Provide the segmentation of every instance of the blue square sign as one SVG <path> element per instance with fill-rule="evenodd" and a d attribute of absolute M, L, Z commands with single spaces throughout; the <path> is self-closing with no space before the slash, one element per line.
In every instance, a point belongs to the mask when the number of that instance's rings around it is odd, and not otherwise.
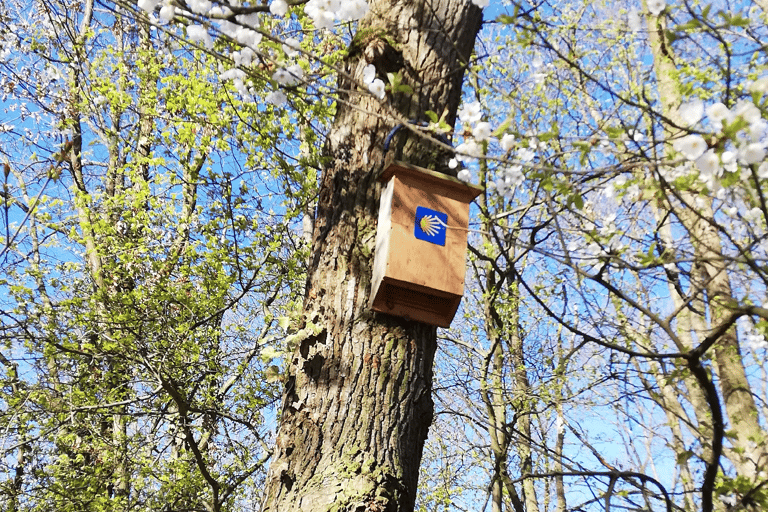
<path fill-rule="evenodd" d="M 414 234 L 416 238 L 422 240 L 438 245 L 444 246 L 446 238 L 447 214 L 424 207 L 418 206 L 416 210 L 415 219 Z"/>

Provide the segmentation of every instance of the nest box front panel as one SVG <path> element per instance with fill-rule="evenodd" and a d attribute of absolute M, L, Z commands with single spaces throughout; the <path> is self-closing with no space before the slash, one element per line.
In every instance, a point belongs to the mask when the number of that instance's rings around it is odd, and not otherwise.
<path fill-rule="evenodd" d="M 370 303 L 373 310 L 443 327 L 449 327 L 461 300 L 464 282 L 469 204 L 483 190 L 478 187 L 466 184 L 454 178 L 396 161 L 384 171 L 379 179 L 386 184 L 381 194 Z"/>
<path fill-rule="evenodd" d="M 391 218 L 388 262 L 385 276 L 452 294 L 463 295 L 467 234 L 465 230 L 452 228 L 466 228 L 468 221 L 468 205 L 450 197 L 436 193 L 423 183 L 406 177 L 395 176 L 391 207 Z"/>

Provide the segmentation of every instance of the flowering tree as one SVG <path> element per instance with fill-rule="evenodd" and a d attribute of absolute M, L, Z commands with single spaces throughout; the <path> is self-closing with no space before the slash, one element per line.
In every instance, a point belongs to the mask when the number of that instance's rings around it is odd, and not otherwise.
<path fill-rule="evenodd" d="M 420 466 L 424 476 L 418 504 L 424 510 L 455 508 L 527 511 L 627 508 L 655 510 L 761 509 L 766 507 L 765 394 L 765 181 L 768 177 L 765 60 L 766 4 L 641 2 L 518 3 L 503 7 L 457 0 L 244 2 L 142 0 L 83 4 L 81 11 L 3 6 L 4 92 L 25 102 L 3 105 L 19 119 L 5 125 L 5 256 L 11 257 L 4 295 L 4 427 L 9 448 L 2 490 L 15 510 L 95 507 L 223 510 L 257 504 L 264 510 L 413 510 Z M 374 178 L 392 157 L 483 184 L 471 245 L 472 264 L 465 319 L 438 344 L 434 328 L 367 310 L 379 185 Z M 284 386 L 273 443 L 264 448 L 266 405 L 277 382 Z M 423 465 L 420 454 L 433 418 L 433 358 L 437 350 L 437 420 Z M 476 46 L 482 8 L 492 18 Z M 49 134 L 38 128 L 46 111 L 56 123 Z"/>
<path fill-rule="evenodd" d="M 515 27 L 514 40 L 502 27 L 491 34 L 496 42 L 473 78 L 478 102 L 465 110 L 461 161 L 474 162 L 464 175 L 478 177 L 496 203 L 486 202 L 482 213 L 487 219 L 475 248 L 478 296 L 487 304 L 473 318 L 469 352 L 458 341 L 449 354 L 472 367 L 481 384 L 463 392 L 477 399 L 442 398 L 447 412 L 456 411 L 471 418 L 492 449 L 474 466 L 488 472 L 491 483 L 513 483 L 506 497 L 493 495 L 494 510 L 577 509 L 589 503 L 664 510 L 677 506 L 687 510 L 761 509 L 765 507 L 765 351 L 764 192 L 766 173 L 766 85 L 764 55 L 765 5 L 669 5 L 662 1 L 632 6 L 610 2 L 527 9 L 523 4 L 498 19 Z M 476 491 L 453 482 L 453 500 L 469 500 Z M 462 370 L 456 382 L 467 382 Z"/>
<path fill-rule="evenodd" d="M 269 386 L 257 382 L 284 380 L 286 391 L 263 507 L 269 509 L 325 507 L 332 501 L 396 510 L 413 508 L 420 453 L 431 419 L 431 367 L 435 344 L 435 328 L 369 313 L 366 306 L 376 204 L 373 171 L 384 166 L 383 140 L 393 127 L 428 110 L 441 111 L 448 127 L 459 104 L 463 74 L 482 15 L 477 7 L 459 2 L 439 6 L 416 2 L 389 9 L 383 5 L 307 3 L 302 22 L 322 28 L 369 13 L 342 61 L 326 54 L 312 63 L 339 73 L 339 85 L 307 76 L 313 64 L 294 60 L 303 44 L 294 38 L 277 39 L 268 28 L 287 12 L 287 4 L 215 6 L 206 0 L 186 5 L 141 1 L 134 5 L 83 3 L 80 11 L 49 5 L 6 5 L 7 70 L 30 70 L 4 85 L 12 101 L 7 110 L 23 109 L 6 133 L 17 149 L 7 152 L 5 253 L 15 258 L 6 286 L 5 339 L 10 356 L 2 359 L 12 392 L 6 396 L 12 457 L 6 470 L 7 494 L 13 509 L 156 508 L 220 510 L 243 499 L 243 481 L 259 481 L 262 402 L 269 399 Z M 310 210 L 314 177 L 290 167 L 275 147 L 280 139 L 264 129 L 298 122 L 308 143 L 287 150 L 303 157 L 292 164 L 312 171 L 312 142 L 327 103 L 302 97 L 301 86 L 310 94 L 337 95 L 336 117 L 326 139 L 325 163 L 314 228 L 305 226 L 316 248 L 309 258 L 309 287 L 303 313 L 283 315 L 279 323 L 291 333 L 280 350 L 269 346 L 272 310 L 238 325 L 232 318 L 250 295 L 261 310 L 279 300 L 289 314 L 290 298 L 282 288 L 302 282 L 291 268 L 306 261 L 306 253 L 281 254 L 294 237 L 292 227 L 258 219 L 279 205 L 246 174 L 232 174 L 223 154 L 232 150 L 250 168 L 275 167 L 284 219 Z M 448 167 L 419 151 L 440 152 L 416 136 L 399 136 L 396 151 L 418 165 Z M 259 354 L 264 362 L 283 355 L 291 361 L 282 375 L 252 363 Z M 62 266 L 48 265 L 48 245 L 66 248 Z M 351 414 L 324 396 L 339 391 L 360 414 Z M 59 139 L 43 162 L 25 143 L 44 147 Z M 34 130 L 24 126 L 29 105 L 34 106 Z M 263 102 L 292 108 L 262 113 Z M 253 395 L 238 394 L 239 387 L 255 382 Z M 255 345 L 232 360 L 239 345 Z M 341 39 L 329 33 L 326 45 L 338 45 Z M 193 44 L 192 49 L 178 45 L 178 36 Z M 262 333 L 254 339 L 245 335 L 253 327 Z M 32 161 L 33 179 L 22 173 Z"/>
<path fill-rule="evenodd" d="M 0 9 L 2 24 L 3 192 L 2 303 L 2 461 L 0 495 L 8 510 L 217 510 L 254 501 L 252 489 L 264 478 L 269 449 L 264 414 L 278 393 L 277 369 L 269 364 L 280 345 L 272 326 L 291 309 L 304 274 L 306 243 L 295 230 L 315 189 L 312 164 L 316 135 L 303 115 L 314 109 L 313 122 L 323 122 L 325 105 L 297 107 L 293 118 L 276 109 L 266 112 L 236 98 L 237 88 L 219 81 L 215 63 L 207 55 L 116 11 L 85 2 L 74 7 L 55 3 L 5 2 Z M 276 144 L 275 132 L 292 133 L 305 154 L 301 164 Z M 271 172 L 289 163 L 305 166 L 304 171 Z M 266 96 L 263 82 L 251 94 Z M 262 122 L 256 130 L 252 120 L 257 113 Z"/>

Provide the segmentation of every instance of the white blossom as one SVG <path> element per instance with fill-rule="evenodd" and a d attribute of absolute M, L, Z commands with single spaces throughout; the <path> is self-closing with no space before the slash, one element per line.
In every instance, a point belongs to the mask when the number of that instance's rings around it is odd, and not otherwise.
<path fill-rule="evenodd" d="M 690 134 L 675 141 L 673 144 L 674 149 L 682 154 L 686 158 L 693 161 L 699 158 L 707 149 L 707 145 L 702 136 L 695 134 Z"/>
<path fill-rule="evenodd" d="M 369 84 L 373 82 L 376 77 L 376 69 L 373 64 L 369 64 L 364 68 L 363 73 L 363 83 Z"/>
<path fill-rule="evenodd" d="M 747 84 L 747 88 L 748 92 L 765 94 L 768 93 L 768 76 L 765 76 L 758 79 Z"/>
<path fill-rule="evenodd" d="M 384 99 L 385 95 L 386 95 L 384 82 L 381 79 L 375 78 L 368 86 L 369 91 L 380 100 Z"/>
<path fill-rule="evenodd" d="M 213 43 L 212 38 L 205 27 L 201 25 L 189 25 L 187 28 L 187 36 L 192 42 L 204 44 L 206 48 L 213 48 Z"/>
<path fill-rule="evenodd" d="M 313 21 L 317 28 L 332 28 L 336 19 L 340 19 L 346 21 L 350 21 L 361 18 L 368 10 L 368 3 L 364 0 L 310 0 L 305 6 L 305 12 Z"/>
<path fill-rule="evenodd" d="M 341 3 L 340 7 L 337 11 L 338 18 L 345 21 L 353 21 L 362 18 L 368 11 L 369 7 L 367 1 L 363 0 L 346 0 Z"/>
<path fill-rule="evenodd" d="M 748 132 L 750 139 L 754 142 L 758 141 L 764 138 L 768 133 L 768 122 L 763 119 L 758 119 L 758 120 L 750 124 L 748 128 Z"/>
<path fill-rule="evenodd" d="M 513 181 L 513 177 L 506 174 L 497 180 L 492 184 L 499 194 L 505 197 L 510 198 L 514 195 L 515 189 L 515 185 Z"/>
<path fill-rule="evenodd" d="M 234 52 L 232 55 L 233 60 L 237 66 L 250 66 L 254 59 L 256 54 L 252 49 L 248 47 L 244 47 L 239 51 Z"/>
<path fill-rule="evenodd" d="M 504 175 L 505 181 L 508 185 L 516 187 L 523 183 L 524 179 L 523 169 L 521 165 L 515 165 L 511 167 L 504 170 Z"/>
<path fill-rule="evenodd" d="M 317 13 L 313 16 L 310 14 L 316 27 L 319 29 L 332 29 L 334 25 L 334 13 L 327 11 L 317 11 Z M 307 12 L 306 9 L 305 7 L 305 12 Z"/>
<path fill-rule="evenodd" d="M 602 221 L 602 227 L 598 230 L 598 234 L 603 237 L 610 237 L 617 232 L 617 228 L 615 224 L 616 215 L 617 214 L 613 213 L 606 216 Z"/>
<path fill-rule="evenodd" d="M 724 151 L 721 155 L 721 161 L 725 170 L 730 173 L 736 172 L 738 167 L 737 162 L 736 154 L 731 151 Z"/>
<path fill-rule="evenodd" d="M 488 6 L 490 2 L 490 0 L 472 0 L 472 3 L 481 8 L 484 8 Z"/>
<path fill-rule="evenodd" d="M 503 135 L 503 136 L 500 140 L 500 145 L 502 149 L 506 152 L 510 151 L 514 146 L 515 136 L 507 133 Z"/>
<path fill-rule="evenodd" d="M 747 164 L 753 164 L 761 162 L 765 159 L 766 154 L 766 150 L 762 143 L 751 143 L 740 149 L 739 153 L 740 159 Z"/>
<path fill-rule="evenodd" d="M 187 2 L 190 8 L 194 13 L 199 14 L 207 14 L 212 7 L 212 2 L 209 0 L 188 0 Z"/>
<path fill-rule="evenodd" d="M 720 102 L 716 102 L 706 108 L 706 114 L 710 121 L 722 122 L 726 120 L 730 121 L 732 117 L 732 113 L 724 104 Z"/>
<path fill-rule="evenodd" d="M 227 20 L 220 20 L 216 19 L 215 22 L 222 33 L 230 37 L 234 38 L 237 30 L 241 27 Z"/>
<path fill-rule="evenodd" d="M 250 92 L 246 86 L 242 78 L 236 77 L 233 81 L 233 85 L 242 97 L 243 101 L 252 102 L 253 98 Z"/>
<path fill-rule="evenodd" d="M 242 80 L 246 78 L 246 73 L 242 70 L 237 68 L 233 68 L 222 72 L 219 76 L 220 80 L 231 80 L 238 79 Z"/>
<path fill-rule="evenodd" d="M 469 182 L 471 178 L 471 174 L 469 170 L 467 169 L 463 169 L 458 172 L 457 177 L 459 179 L 465 182 Z"/>
<path fill-rule="evenodd" d="M 271 104 L 278 106 L 284 104 L 287 100 L 286 95 L 281 91 L 273 91 L 266 96 L 266 101 Z"/>
<path fill-rule="evenodd" d="M 733 109 L 735 116 L 743 118 L 747 123 L 751 124 L 760 120 L 761 118 L 761 112 L 750 100 L 741 100 L 736 103 Z"/>
<path fill-rule="evenodd" d="M 768 342 L 763 335 L 753 332 L 746 335 L 746 342 L 754 352 L 755 351 L 763 349 L 768 349 Z"/>
<path fill-rule="evenodd" d="M 244 14 L 240 14 L 236 16 L 236 20 L 243 25 L 253 28 L 257 28 L 260 26 L 260 22 L 258 13 L 254 13 Z"/>
<path fill-rule="evenodd" d="M 758 178 L 763 179 L 767 179 L 768 177 L 768 161 L 764 161 L 758 166 L 757 173 Z"/>
<path fill-rule="evenodd" d="M 663 11 L 666 6 L 666 0 L 648 0 L 647 3 L 648 9 L 650 14 L 657 16 Z"/>
<path fill-rule="evenodd" d="M 282 49 L 286 55 L 286 56 L 291 57 L 296 57 L 299 53 L 300 43 L 296 38 L 291 37 L 291 38 L 286 39 L 282 45 Z"/>
<path fill-rule="evenodd" d="M 588 255 L 592 256 L 592 258 L 585 259 L 585 263 L 589 265 L 597 263 L 597 261 L 594 257 L 600 256 L 604 256 L 605 252 L 603 248 L 596 242 L 592 242 L 586 247 L 586 251 Z"/>
<path fill-rule="evenodd" d="M 545 80 L 547 76 L 547 73 L 542 72 L 532 73 L 532 79 L 533 77 L 534 84 L 538 85 L 542 84 Z"/>
<path fill-rule="evenodd" d="M 478 121 L 482 118 L 482 113 L 480 103 L 477 101 L 465 105 L 459 110 L 458 115 L 461 122 L 468 124 L 473 124 Z"/>
<path fill-rule="evenodd" d="M 278 16 L 284 16 L 288 11 L 288 3 L 284 0 L 273 0 L 270 4 L 270 11 L 273 15 Z"/>
<path fill-rule="evenodd" d="M 287 72 L 284 68 L 279 68 L 272 74 L 272 79 L 280 85 L 291 85 L 293 78 L 291 74 Z"/>
<path fill-rule="evenodd" d="M 161 0 L 138 0 L 137 5 L 139 8 L 151 14 L 159 4 Z"/>
<path fill-rule="evenodd" d="M 681 104 L 678 108 L 677 112 L 684 125 L 689 127 L 695 125 L 700 122 L 704 114 L 704 105 L 702 100 L 694 100 L 687 103 Z"/>
<path fill-rule="evenodd" d="M 761 209 L 756 207 L 746 211 L 743 215 L 744 220 L 751 222 L 755 222 L 759 220 L 759 219 L 763 217 L 763 213 Z"/>
<path fill-rule="evenodd" d="M 461 162 L 470 161 L 481 156 L 482 156 L 482 148 L 477 142 L 473 140 L 469 140 L 464 142 L 456 147 L 456 159 Z"/>
<path fill-rule="evenodd" d="M 238 27 L 235 32 L 234 37 L 237 41 L 243 45 L 251 47 L 256 47 L 261 42 L 262 38 L 262 34 L 252 29 L 244 27 Z"/>
<path fill-rule="evenodd" d="M 159 16 L 163 21 L 168 22 L 173 21 L 175 15 L 176 9 L 172 4 L 166 3 L 160 10 Z"/>
<path fill-rule="evenodd" d="M 535 156 L 535 150 L 531 148 L 522 148 L 518 153 L 518 157 L 521 161 L 525 162 L 529 162 L 533 160 Z"/>
<path fill-rule="evenodd" d="M 478 122 L 473 131 L 473 137 L 477 140 L 481 141 L 486 140 L 490 137 L 491 131 L 491 127 L 490 123 L 486 122 Z"/>
<path fill-rule="evenodd" d="M 635 142 L 639 143 L 643 141 L 645 137 L 644 136 L 640 131 L 632 129 L 629 129 L 626 135 L 630 138 Z"/>
<path fill-rule="evenodd" d="M 298 64 L 293 64 L 286 68 L 289 73 L 294 76 L 297 81 L 300 81 L 304 79 L 304 71 L 302 67 Z"/>
<path fill-rule="evenodd" d="M 723 169 L 720 163 L 720 159 L 713 149 L 709 149 L 695 161 L 696 165 L 699 170 L 699 178 L 711 192 L 718 192 L 722 189 L 718 180 L 723 174 Z"/>
<path fill-rule="evenodd" d="M 709 179 L 714 176 L 719 176 L 722 172 L 722 168 L 720 164 L 720 159 L 713 149 L 709 149 L 695 161 L 696 165 L 703 176 L 707 179 Z"/>
<path fill-rule="evenodd" d="M 634 183 L 625 188 L 623 199 L 628 202 L 632 202 L 637 201 L 640 197 L 642 192 L 638 183 Z"/>
<path fill-rule="evenodd" d="M 211 18 L 216 18 L 227 17 L 233 14 L 231 10 L 226 6 L 214 5 L 210 10 L 208 14 Z M 170 3 L 172 0 L 166 0 L 166 3 Z"/>

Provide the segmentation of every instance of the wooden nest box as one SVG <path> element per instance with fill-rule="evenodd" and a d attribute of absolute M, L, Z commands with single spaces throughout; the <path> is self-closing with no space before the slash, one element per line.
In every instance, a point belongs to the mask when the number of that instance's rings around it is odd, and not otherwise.
<path fill-rule="evenodd" d="M 463 294 L 466 260 L 469 203 L 483 191 L 480 187 L 468 184 L 449 176 L 400 162 L 394 162 L 380 175 L 379 180 L 385 184 L 381 194 L 373 271 L 370 307 L 374 310 L 442 327 L 449 327 L 458 307 Z"/>

